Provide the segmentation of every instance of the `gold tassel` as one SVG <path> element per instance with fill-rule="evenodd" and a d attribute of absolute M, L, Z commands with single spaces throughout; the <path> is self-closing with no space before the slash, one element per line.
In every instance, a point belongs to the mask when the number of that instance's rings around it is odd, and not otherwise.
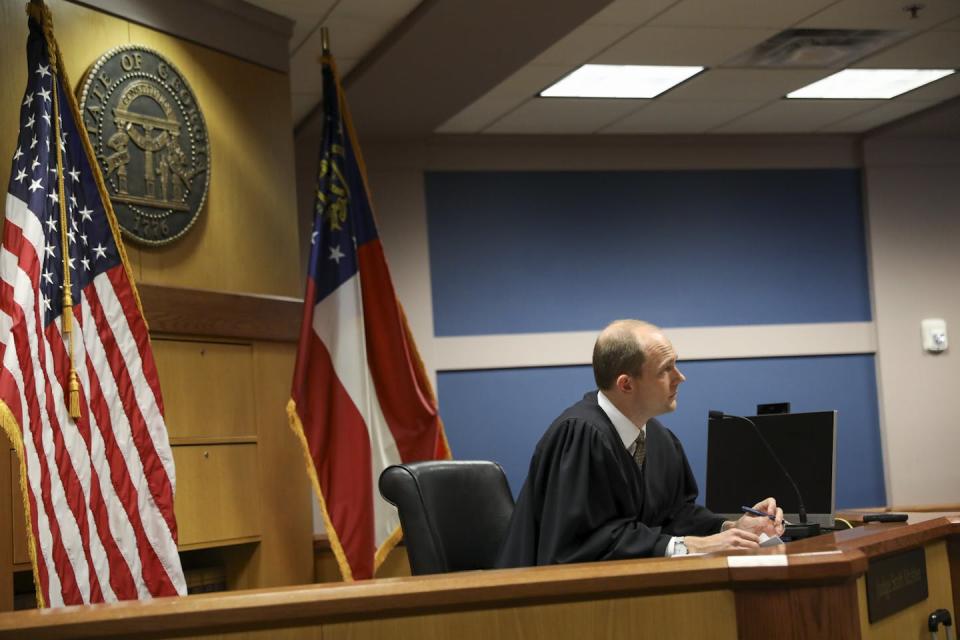
<path fill-rule="evenodd" d="M 81 414 L 80 409 L 80 395 L 79 382 L 76 371 L 71 361 L 70 379 L 69 382 L 69 413 L 71 418 L 75 419 L 79 419 Z"/>

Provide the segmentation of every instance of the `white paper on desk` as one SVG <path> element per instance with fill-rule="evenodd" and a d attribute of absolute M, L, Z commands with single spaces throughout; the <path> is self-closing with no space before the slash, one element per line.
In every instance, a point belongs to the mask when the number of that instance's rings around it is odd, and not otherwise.
<path fill-rule="evenodd" d="M 726 556 L 728 567 L 734 568 L 751 567 L 780 566 L 788 566 L 788 560 L 786 554 L 772 554 L 768 555 L 754 555 Z"/>
<path fill-rule="evenodd" d="M 760 544 L 758 545 L 761 547 L 769 547 L 784 544 L 783 540 L 779 536 L 775 536 L 771 537 L 764 533 L 761 533 L 759 537 Z"/>

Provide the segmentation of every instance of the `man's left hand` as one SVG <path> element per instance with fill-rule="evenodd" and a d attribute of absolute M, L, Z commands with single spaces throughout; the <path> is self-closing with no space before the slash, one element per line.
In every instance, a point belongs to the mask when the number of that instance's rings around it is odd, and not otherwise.
<path fill-rule="evenodd" d="M 784 532 L 783 513 L 781 508 L 777 507 L 776 501 L 773 497 L 769 497 L 753 506 L 754 509 L 768 514 L 774 516 L 774 520 L 763 516 L 757 516 L 747 513 L 742 516 L 734 523 L 734 527 L 755 533 L 756 534 L 765 533 L 770 536 L 779 536 Z"/>

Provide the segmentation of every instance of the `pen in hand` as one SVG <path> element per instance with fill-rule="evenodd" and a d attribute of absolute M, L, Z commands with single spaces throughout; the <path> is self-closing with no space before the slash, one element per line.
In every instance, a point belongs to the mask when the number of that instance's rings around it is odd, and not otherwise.
<path fill-rule="evenodd" d="M 769 518 L 770 520 L 774 520 L 777 518 L 775 516 L 759 510 L 746 506 L 741 506 L 742 511 L 756 516 L 765 517 Z M 788 521 L 784 518 L 783 523 L 786 525 L 793 524 Z"/>

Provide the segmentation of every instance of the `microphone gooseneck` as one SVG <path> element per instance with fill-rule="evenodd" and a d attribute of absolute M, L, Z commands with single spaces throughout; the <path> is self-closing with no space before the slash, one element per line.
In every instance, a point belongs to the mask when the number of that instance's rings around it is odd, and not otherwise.
<path fill-rule="evenodd" d="M 750 424 L 757 436 L 767 449 L 767 451 L 780 468 L 780 470 L 790 483 L 797 495 L 797 502 L 799 506 L 797 515 L 800 517 L 800 524 L 803 525 L 807 524 L 807 509 L 803 504 L 803 497 L 800 493 L 800 489 L 789 472 L 761 432 L 754 421 L 743 416 L 734 416 L 714 409 L 707 412 L 711 419 L 718 420 L 724 420 L 728 418 L 732 420 L 742 420 Z"/>

